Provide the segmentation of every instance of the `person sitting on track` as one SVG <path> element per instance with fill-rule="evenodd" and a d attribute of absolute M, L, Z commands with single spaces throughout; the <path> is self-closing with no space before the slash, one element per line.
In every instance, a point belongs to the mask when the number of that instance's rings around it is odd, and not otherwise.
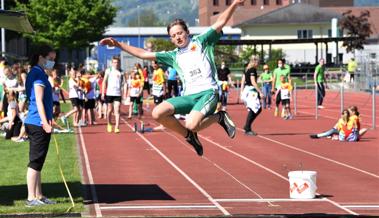
<path fill-rule="evenodd" d="M 134 47 L 118 41 L 112 38 L 106 38 L 100 41 L 101 45 L 115 46 L 141 59 L 156 60 L 160 63 L 173 67 L 177 70 L 183 84 L 184 96 L 168 99 L 155 107 L 152 114 L 153 118 L 163 125 L 173 130 L 184 137 L 188 143 L 192 145 L 199 156 L 203 155 L 203 147 L 197 136 L 197 132 L 217 122 L 225 129 L 229 137 L 234 138 L 236 130 L 235 126 L 228 114 L 223 111 L 215 112 L 219 96 L 218 97 L 217 75 L 214 57 L 214 52 L 215 46 L 221 36 L 222 29 L 229 20 L 239 4 L 243 4 L 245 0 L 234 0 L 232 4 L 222 13 L 218 17 L 215 23 L 203 33 L 191 39 L 188 27 L 182 19 L 177 19 L 167 26 L 167 30 L 172 42 L 177 48 L 174 50 L 166 52 L 152 52 L 139 48 Z M 184 125 L 174 118 L 173 114 L 190 114 Z"/>
<path fill-rule="evenodd" d="M 360 128 L 360 121 L 358 109 L 356 106 L 350 106 L 349 108 L 344 110 L 342 114 L 342 116 L 334 126 L 333 128 L 324 132 L 317 134 L 311 134 L 310 137 L 314 139 L 326 137 L 330 137 L 333 139 L 338 139 L 334 136 L 339 135 L 339 137 L 338 137 L 340 141 L 357 141 L 367 132 L 367 128 L 361 129 Z M 346 121 L 346 119 L 347 114 L 348 115 L 348 119 Z"/>

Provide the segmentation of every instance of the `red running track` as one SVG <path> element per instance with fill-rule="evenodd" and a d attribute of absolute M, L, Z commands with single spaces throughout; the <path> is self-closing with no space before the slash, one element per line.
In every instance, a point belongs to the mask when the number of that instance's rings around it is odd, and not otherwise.
<path fill-rule="evenodd" d="M 340 215 L 379 215 L 379 165 L 378 130 L 370 130 L 361 141 L 354 143 L 344 143 L 327 139 L 311 140 L 309 134 L 331 128 L 338 117 L 339 112 L 338 103 L 332 99 L 333 93 L 328 93 L 325 103 L 326 109 L 320 110 L 319 120 L 314 119 L 312 106 L 313 102 L 306 91 L 298 92 L 298 115 L 292 120 L 286 121 L 273 116 L 273 110 L 264 110 L 252 127 L 259 135 L 255 137 L 245 136 L 241 130 L 247 113 L 243 105 L 229 105 L 228 110 L 239 129 L 235 139 L 229 139 L 221 127 L 214 125 L 198 134 L 206 152 L 203 157 L 198 157 L 191 147 L 179 136 L 171 131 L 138 134 L 131 131 L 134 120 L 128 121 L 123 119 L 120 134 L 106 133 L 104 123 L 96 126 L 78 129 L 78 137 L 80 146 L 84 181 L 88 194 L 86 198 L 89 216 L 195 216 L 256 215 L 313 217 Z M 295 200 L 289 198 L 289 184 L 287 176 L 288 171 L 301 169 L 317 171 L 318 198 L 308 200 Z M 351 93 L 350 99 L 360 106 L 364 104 L 366 94 Z M 157 125 L 148 114 L 144 120 L 152 126 Z M 362 116 L 370 115 L 368 107 L 361 109 Z M 369 119 L 364 118 L 364 124 L 369 126 Z M 231 95 L 231 102 L 236 100 Z"/>

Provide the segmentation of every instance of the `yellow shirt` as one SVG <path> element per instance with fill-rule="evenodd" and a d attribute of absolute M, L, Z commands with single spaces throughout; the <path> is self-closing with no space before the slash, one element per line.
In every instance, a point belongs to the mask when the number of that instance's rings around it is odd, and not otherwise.
<path fill-rule="evenodd" d="M 354 61 L 349 61 L 347 68 L 348 68 L 348 72 L 355 72 L 357 67 L 357 63 Z"/>
<path fill-rule="evenodd" d="M 142 88 L 144 85 L 144 77 L 143 73 L 141 69 L 138 69 L 137 72 L 139 73 L 140 77 L 140 81 Z"/>
<path fill-rule="evenodd" d="M 163 70 L 160 68 L 156 69 L 158 70 L 154 70 L 153 75 L 153 83 L 155 83 L 157 85 L 162 85 L 164 83 L 165 79 Z"/>

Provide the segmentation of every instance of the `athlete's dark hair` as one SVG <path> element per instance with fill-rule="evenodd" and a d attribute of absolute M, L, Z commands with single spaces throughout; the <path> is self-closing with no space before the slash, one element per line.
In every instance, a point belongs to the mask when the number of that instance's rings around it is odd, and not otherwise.
<path fill-rule="evenodd" d="M 178 25 L 182 26 L 183 30 L 187 32 L 188 34 L 189 32 L 188 27 L 184 20 L 180 19 L 175 19 L 174 21 L 170 23 L 167 27 L 167 33 L 170 34 L 170 30 L 173 26 Z"/>

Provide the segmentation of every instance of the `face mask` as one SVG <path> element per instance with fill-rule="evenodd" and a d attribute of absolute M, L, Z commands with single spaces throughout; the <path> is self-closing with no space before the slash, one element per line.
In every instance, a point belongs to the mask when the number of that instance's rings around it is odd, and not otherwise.
<path fill-rule="evenodd" d="M 284 66 L 282 64 L 278 64 L 278 67 L 281 68 Z"/>
<path fill-rule="evenodd" d="M 221 65 L 221 69 L 224 69 L 225 67 L 225 65 Z"/>
<path fill-rule="evenodd" d="M 49 70 L 53 69 L 53 68 L 55 64 L 55 62 L 54 61 L 46 60 L 46 62 L 44 66 L 45 68 Z"/>

